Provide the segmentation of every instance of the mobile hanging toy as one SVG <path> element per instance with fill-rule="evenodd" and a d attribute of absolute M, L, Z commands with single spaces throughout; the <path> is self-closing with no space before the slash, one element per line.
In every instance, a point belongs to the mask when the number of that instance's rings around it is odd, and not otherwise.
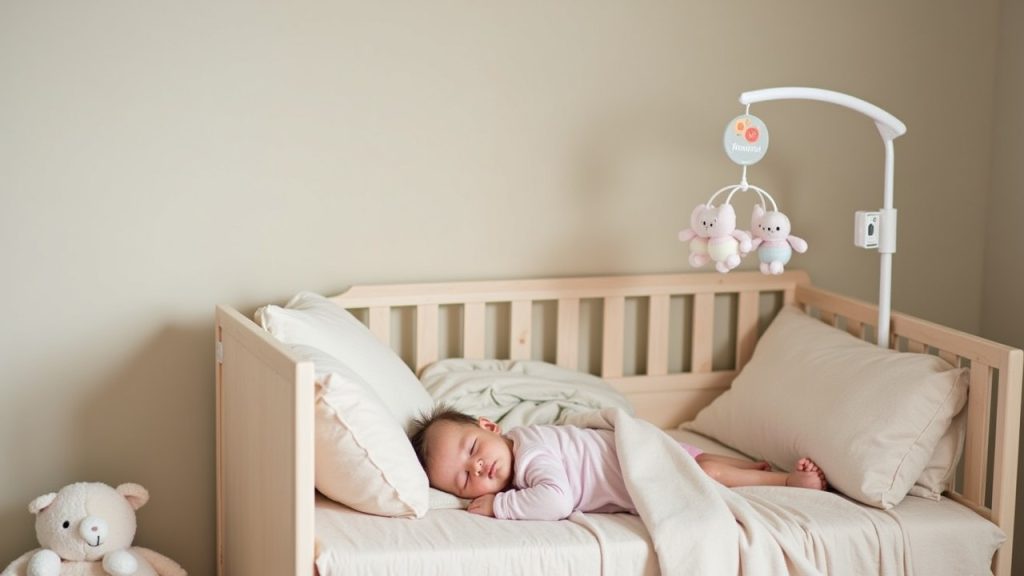
<path fill-rule="evenodd" d="M 791 225 L 788 217 L 779 210 L 774 198 L 764 189 L 751 185 L 747 180 L 747 167 L 759 161 L 767 152 L 769 140 L 768 130 L 763 121 L 749 114 L 749 106 L 746 113 L 733 119 L 726 128 L 723 140 L 724 149 L 730 159 L 743 167 L 741 183 L 727 186 L 715 192 L 706 203 L 698 205 L 690 215 L 690 228 L 679 231 L 679 241 L 688 242 L 690 250 L 689 263 L 696 268 L 713 261 L 718 272 L 725 273 L 736 267 L 749 252 L 757 250 L 761 271 L 766 274 L 782 274 L 794 251 L 802 253 L 808 249 L 807 241 L 791 234 Z M 737 230 L 736 212 L 731 203 L 734 193 L 753 191 L 758 195 L 759 204 L 755 204 L 750 224 L 750 231 Z M 726 194 L 724 201 L 717 208 L 714 203 L 721 194 Z M 772 210 L 767 209 L 767 202 L 771 203 Z"/>
<path fill-rule="evenodd" d="M 767 274 L 780 274 L 794 252 L 807 251 L 807 242 L 790 234 L 789 219 L 779 211 L 776 203 L 767 192 L 747 182 L 747 167 L 759 161 L 768 149 L 768 132 L 763 122 L 749 113 L 751 104 L 781 100 L 806 100 L 830 103 L 858 112 L 874 122 L 884 145 L 885 155 L 882 209 L 875 211 L 859 211 L 855 212 L 854 245 L 866 249 L 876 249 L 880 256 L 877 345 L 888 348 L 890 336 L 892 256 L 896 250 L 897 211 L 894 206 L 894 140 L 907 132 L 906 125 L 890 113 L 871 103 L 844 93 L 809 87 L 777 87 L 744 92 L 739 97 L 740 103 L 746 106 L 745 114 L 737 117 L 727 126 L 724 141 L 725 151 L 732 161 L 744 167 L 739 185 L 728 186 L 716 192 L 708 202 L 697 207 L 691 216 L 691 228 L 679 233 L 679 239 L 690 244 L 690 263 L 696 268 L 714 260 L 719 271 L 724 273 L 734 268 L 748 251 L 757 249 L 761 270 Z M 750 233 L 735 230 L 735 211 L 730 204 L 734 192 L 752 190 L 758 194 L 760 203 L 753 208 Z M 713 204 L 715 197 L 728 191 L 723 204 L 717 208 Z M 767 200 L 771 202 L 772 210 L 767 210 Z M 730 232 L 726 235 L 721 231 L 728 228 Z"/>

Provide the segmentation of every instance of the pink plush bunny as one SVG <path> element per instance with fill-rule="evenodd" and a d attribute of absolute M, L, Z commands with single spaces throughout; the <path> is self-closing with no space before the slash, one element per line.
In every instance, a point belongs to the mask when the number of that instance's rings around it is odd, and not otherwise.
<path fill-rule="evenodd" d="M 784 271 L 784 266 L 790 260 L 793 250 L 802 253 L 809 249 L 806 241 L 790 234 L 791 226 L 789 218 L 779 211 L 765 211 L 761 205 L 755 205 L 753 211 L 751 219 L 751 233 L 753 237 L 752 247 L 757 250 L 760 262 L 760 269 L 762 273 L 775 275 L 780 274 Z"/>
<path fill-rule="evenodd" d="M 709 262 L 710 258 L 708 251 L 708 240 L 711 234 L 710 227 L 715 218 L 716 212 L 714 208 L 704 204 L 699 204 L 692 212 L 690 218 L 691 228 L 680 231 L 678 235 L 679 240 L 683 242 L 689 242 L 690 253 L 689 262 L 692 267 L 700 267 Z"/>
<path fill-rule="evenodd" d="M 725 204 L 717 208 L 711 205 L 699 204 L 691 214 L 691 228 L 679 232 L 680 241 L 689 242 L 691 251 L 689 259 L 691 266 L 698 267 L 702 266 L 710 261 L 714 261 L 716 269 L 724 274 L 738 265 L 742 256 L 751 250 L 750 236 L 745 232 L 737 229 L 735 212 L 731 205 Z"/>
<path fill-rule="evenodd" d="M 715 269 L 722 273 L 726 273 L 740 264 L 741 256 L 749 252 L 752 248 L 751 239 L 747 232 L 740 230 L 736 230 L 736 215 L 732 205 L 727 203 L 718 207 L 715 217 L 709 226 L 710 236 L 708 243 L 708 253 L 711 259 L 716 262 Z"/>

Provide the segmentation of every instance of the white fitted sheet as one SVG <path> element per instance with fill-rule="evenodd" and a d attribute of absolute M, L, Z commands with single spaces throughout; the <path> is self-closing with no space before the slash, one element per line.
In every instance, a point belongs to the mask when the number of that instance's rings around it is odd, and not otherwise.
<path fill-rule="evenodd" d="M 431 510 L 423 519 L 385 518 L 359 513 L 318 495 L 316 511 L 316 563 L 320 576 L 355 575 L 400 575 L 563 574 L 602 574 L 601 546 L 614 563 L 605 567 L 604 574 L 654 576 L 659 572 L 651 541 L 639 518 L 628 514 L 588 514 L 557 522 L 500 521 L 450 509 Z M 960 505 L 947 499 L 937 502 L 911 496 L 889 512 L 861 505 L 858 517 L 810 518 L 808 523 L 827 535 L 826 541 L 842 542 L 845 537 L 863 534 L 869 516 L 873 516 L 875 525 L 891 526 L 892 546 L 904 546 L 903 562 L 906 574 L 935 575 L 988 574 L 992 554 L 1004 538 L 997 527 Z M 756 487 L 740 489 L 781 506 L 800 510 L 800 490 Z M 692 432 L 671 430 L 670 435 L 711 452 L 738 454 Z M 870 560 L 858 559 L 858 564 L 870 564 Z"/>

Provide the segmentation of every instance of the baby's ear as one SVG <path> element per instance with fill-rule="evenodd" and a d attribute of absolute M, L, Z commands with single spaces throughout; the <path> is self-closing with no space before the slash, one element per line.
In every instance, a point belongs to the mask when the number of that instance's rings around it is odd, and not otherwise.
<path fill-rule="evenodd" d="M 478 421 L 478 425 L 482 428 L 489 431 L 499 434 L 501 434 L 501 429 L 500 425 L 488 419 L 479 416 Z"/>

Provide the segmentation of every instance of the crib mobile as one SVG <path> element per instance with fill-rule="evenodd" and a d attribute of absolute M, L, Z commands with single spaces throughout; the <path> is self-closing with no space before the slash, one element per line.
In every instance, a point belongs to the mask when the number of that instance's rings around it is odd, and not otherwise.
<path fill-rule="evenodd" d="M 896 211 L 893 207 L 894 139 L 906 133 L 906 125 L 881 108 L 847 94 L 814 88 L 784 87 L 744 92 L 740 97 L 740 103 L 746 106 L 745 113 L 733 119 L 726 127 L 723 142 L 726 154 L 733 162 L 742 166 L 741 182 L 718 189 L 707 201 L 695 207 L 690 216 L 690 228 L 680 231 L 678 237 L 680 241 L 689 243 L 689 264 L 694 267 L 701 267 L 711 262 L 719 273 L 727 273 L 738 265 L 751 251 L 756 251 L 762 273 L 775 275 L 783 272 L 794 251 L 801 254 L 809 248 L 806 240 L 791 234 L 791 222 L 767 191 L 747 182 L 747 168 L 761 160 L 767 152 L 769 141 L 768 129 L 762 120 L 750 114 L 750 105 L 757 102 L 785 99 L 815 100 L 840 105 L 861 113 L 874 120 L 885 147 L 885 162 L 883 208 L 877 211 L 859 211 L 855 212 L 854 243 L 857 247 L 879 250 L 880 260 L 879 316 L 877 338 L 878 346 L 888 346 L 891 309 L 891 267 L 896 245 Z M 737 228 L 737 214 L 731 202 L 737 192 L 754 192 L 757 197 L 751 216 L 749 232 Z M 724 194 L 724 199 L 717 207 L 714 201 Z"/>

